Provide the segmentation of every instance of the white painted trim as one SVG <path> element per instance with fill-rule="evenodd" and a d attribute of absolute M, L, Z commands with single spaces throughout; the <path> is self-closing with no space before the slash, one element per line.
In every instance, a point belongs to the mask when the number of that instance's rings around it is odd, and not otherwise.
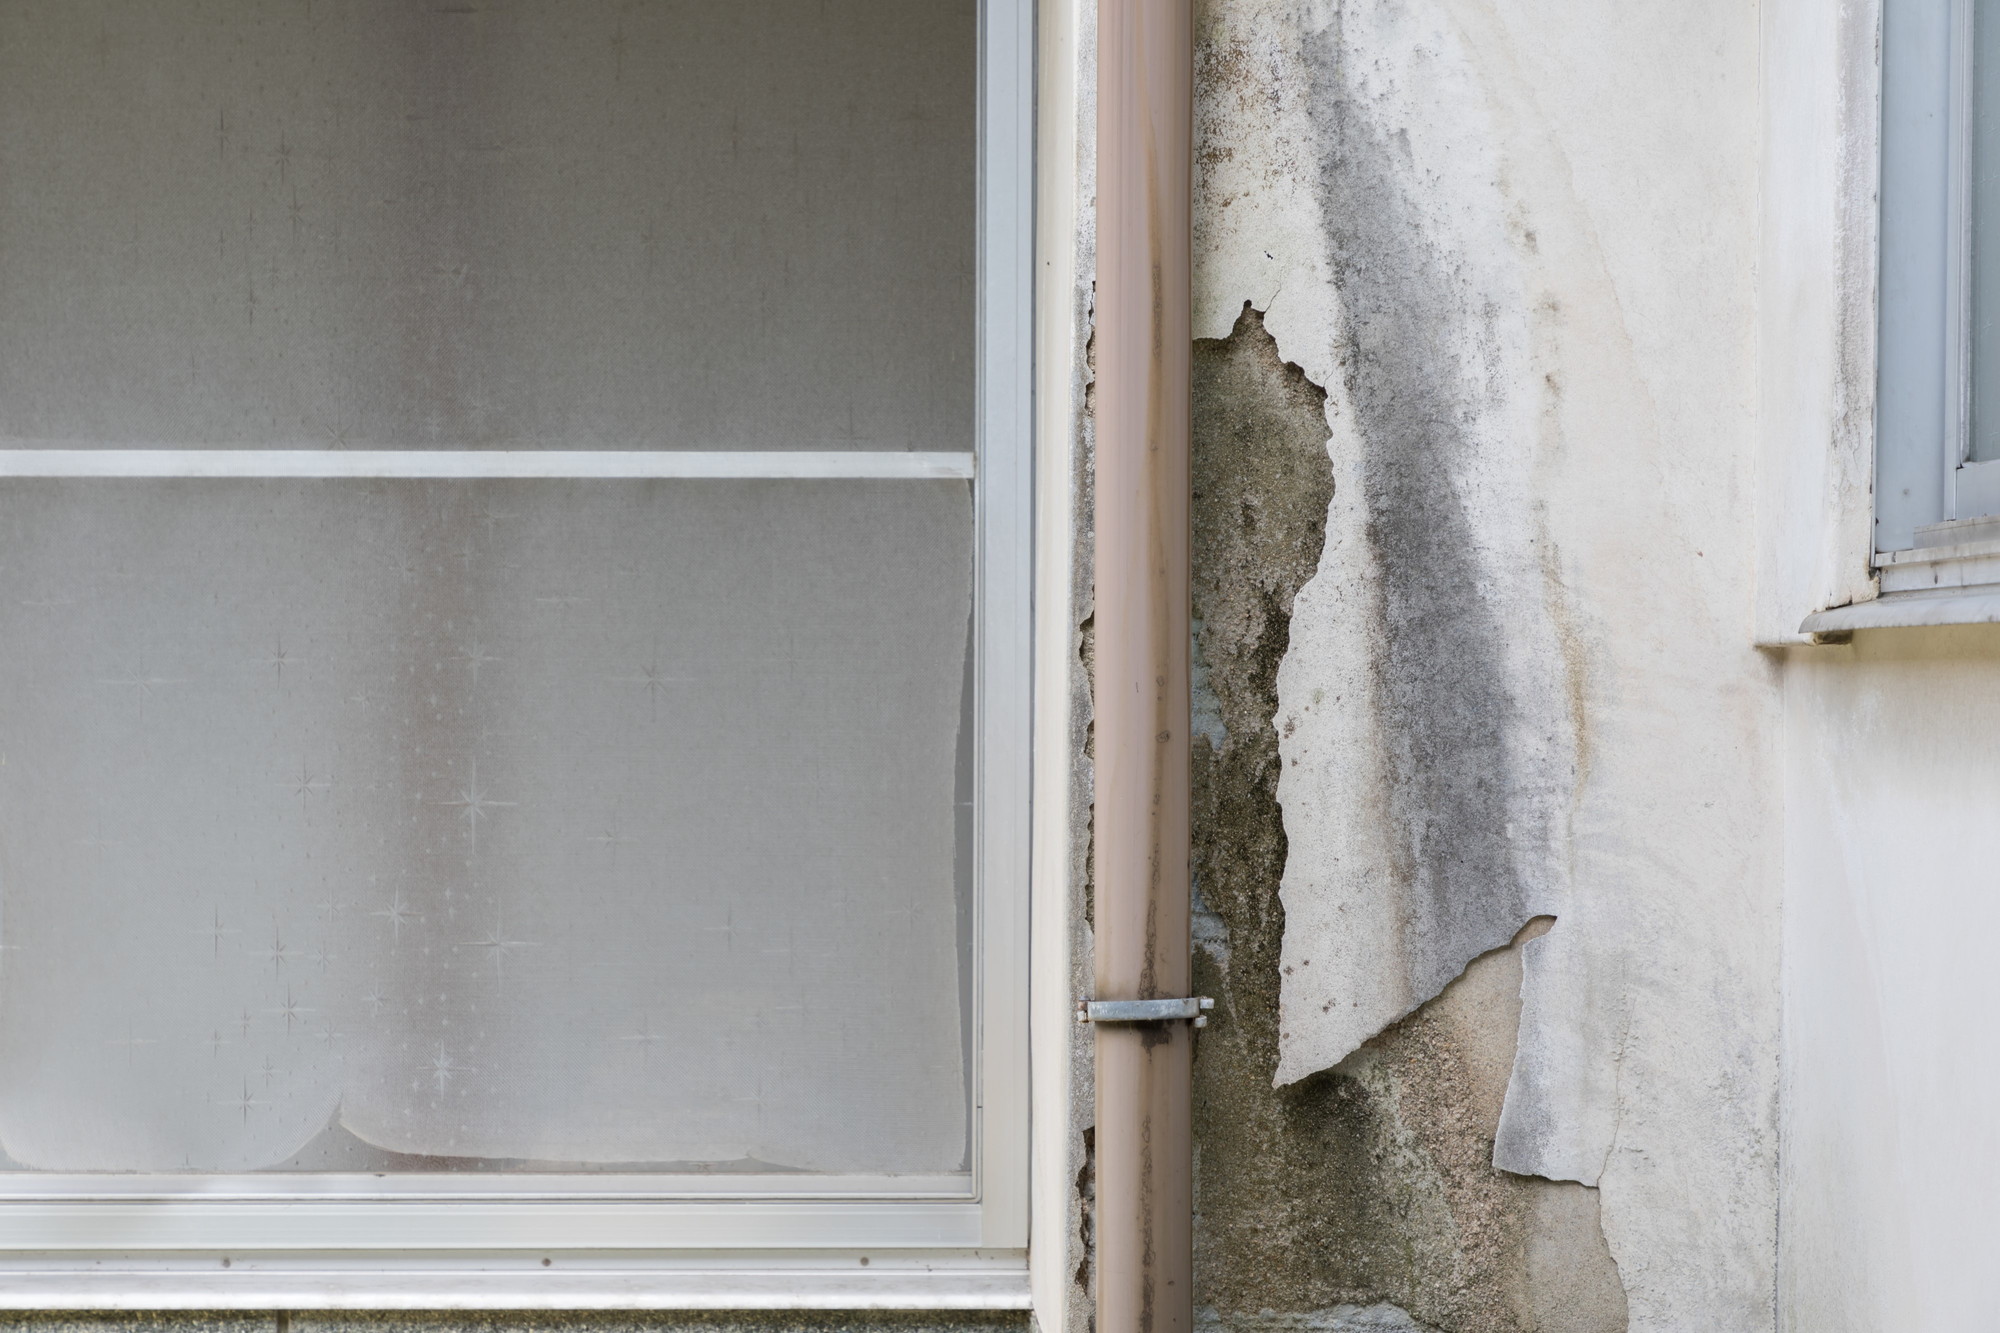
<path fill-rule="evenodd" d="M 968 479 L 975 475 L 975 455 L 969 452 L 829 451 L 346 450 L 241 449 L 0 449 L 0 477 L 330 479 L 346 478 L 529 479 Z"/>
<path fill-rule="evenodd" d="M 977 944 L 980 1050 L 976 1161 L 983 1212 L 981 1246 L 1025 1248 L 1029 1237 L 1029 861 L 1031 810 L 1034 524 L 1033 387 L 1034 0 L 983 0 L 981 14 L 979 257 L 979 432 L 982 469 L 975 492 L 980 524 L 979 756 L 978 841 L 980 935 Z"/>
<path fill-rule="evenodd" d="M 362 1261 L 239 1258 L 225 1269 L 218 1258 L 126 1261 L 110 1272 L 92 1263 L 26 1259 L 0 1263 L 0 1309 L 582 1309 L 779 1310 L 783 1309 L 916 1310 L 1021 1309 L 1030 1304 L 1025 1256 L 1015 1253 L 888 1256 L 850 1251 L 802 1261 L 794 1256 L 702 1255 L 679 1262 L 636 1262 L 629 1257 L 553 1257 L 545 1268 L 539 1256 L 442 1260 L 436 1256 L 370 1257 Z"/>
<path fill-rule="evenodd" d="M 1842 634 L 1862 629 L 1905 628 L 2000 623 L 2000 587 L 1988 586 L 1928 593 L 1908 592 L 1887 594 L 1871 601 L 1815 613 L 1803 622 L 1801 632 L 1814 635 Z"/>

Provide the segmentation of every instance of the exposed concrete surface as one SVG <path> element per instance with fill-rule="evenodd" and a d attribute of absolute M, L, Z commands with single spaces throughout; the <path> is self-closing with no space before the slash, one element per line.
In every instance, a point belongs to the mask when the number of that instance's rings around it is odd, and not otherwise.
<path fill-rule="evenodd" d="M 1502 1173 L 1490 1161 L 1519 1020 L 1520 952 L 1511 947 L 1483 956 L 1442 994 L 1327 1073 L 1275 1087 L 1284 910 L 1277 896 L 1288 844 L 1276 797 L 1279 767 L 1277 675 L 1298 590 L 1319 565 L 1332 484 L 1322 390 L 1281 357 L 1258 312 L 1246 307 L 1228 337 L 1195 344 L 1195 590 L 1197 673 L 1194 769 L 1198 987 L 1219 1005 L 1196 1050 L 1197 1296 L 1214 1328 L 1529 1330 L 1606 1333 L 1626 1327 L 1623 1294 L 1598 1224 L 1595 1190 Z"/>
<path fill-rule="evenodd" d="M 172 1310 L 156 1312 L 0 1312 L 0 1329 L 25 1333 L 276 1333 L 278 1316 L 271 1312 L 221 1312 Z"/>
<path fill-rule="evenodd" d="M 1511 1170 L 1601 1186 L 1602 1224 L 1638 1329 L 1769 1329 L 1775 1288 L 1779 728 L 1773 665 L 1750 649 L 1757 185 L 1756 13 L 1725 1 L 1586 9 L 1569 0 L 1212 0 L 1200 10 L 1196 333 L 1220 338 L 1251 299 L 1285 358 L 1326 389 L 1335 490 L 1318 572 L 1298 591 L 1276 692 L 1286 861 L 1277 1079 L 1302 1091 L 1380 1067 L 1369 1041 L 1439 993 L 1458 971 L 1541 914 L 1559 922 L 1526 948 L 1525 1009 L 1493 1161 Z M 1297 1165 L 1365 1178 L 1328 1143 Z M 1298 1289 L 1285 1308 L 1321 1308 L 1356 1297 Z M 1397 1300 L 1416 1316 L 1456 1329 L 1468 1318 Z M 1446 1282 L 1445 1253 L 1399 1261 Z M 1386 1172 L 1404 1190 L 1422 1179 L 1412 1163 Z"/>
<path fill-rule="evenodd" d="M 1393 1305 L 1383 1303 L 1365 1308 L 1352 1305 L 1344 1305 L 1302 1314 L 1284 1315 L 1266 1311 L 1253 1316 L 1240 1316 L 1230 1321 L 1227 1327 L 1240 1330 L 1253 1330 L 1257 1333 L 1439 1333 L 1430 1326 L 1419 1323 Z M 1195 1328 L 1205 1333 L 1226 1327 L 1212 1309 L 1197 1310 Z"/>

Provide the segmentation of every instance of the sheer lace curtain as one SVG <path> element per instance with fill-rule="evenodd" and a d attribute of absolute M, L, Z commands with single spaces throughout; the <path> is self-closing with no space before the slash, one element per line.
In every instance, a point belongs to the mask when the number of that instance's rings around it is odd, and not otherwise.
<path fill-rule="evenodd" d="M 969 1141 L 971 483 L 909 480 L 450 480 L 6 479 L 0 486 L 0 1138 L 11 1171 L 654 1170 L 927 1173 L 966 1170 Z M 31 0 L 0 12 L 0 448 L 971 449 L 974 7 L 923 0 L 792 3 L 89 3 Z"/>

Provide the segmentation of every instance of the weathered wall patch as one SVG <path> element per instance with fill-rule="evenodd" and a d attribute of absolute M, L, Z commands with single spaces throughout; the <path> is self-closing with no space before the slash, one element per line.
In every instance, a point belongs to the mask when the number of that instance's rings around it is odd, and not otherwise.
<path fill-rule="evenodd" d="M 1437 998 L 1328 1072 L 1274 1087 L 1279 1047 L 1280 944 L 1287 931 L 1278 892 L 1288 841 L 1275 796 L 1280 764 L 1276 672 L 1289 642 L 1294 597 L 1319 564 L 1333 485 L 1322 390 L 1281 357 L 1258 312 L 1246 306 L 1227 339 L 1197 341 L 1195 352 L 1195 494 L 1196 726 L 1194 750 L 1198 984 L 1220 1004 L 1197 1046 L 1197 1296 L 1212 1327 L 1250 1330 L 1447 1329 L 1462 1333 L 1550 1330 L 1605 1333 L 1625 1327 L 1624 1295 L 1598 1226 L 1595 1191 L 1500 1172 L 1490 1162 L 1519 1011 L 1520 959 L 1512 948 L 1487 956 Z"/>
<path fill-rule="evenodd" d="M 1775 671 L 1750 648 L 1757 176 L 1756 15 L 1718 0 L 1579 15 L 1564 0 L 1212 0 L 1199 6 L 1195 332 L 1221 338 L 1251 299 L 1284 360 L 1324 387 L 1334 489 L 1320 564 L 1294 598 L 1275 711 L 1284 858 L 1275 1079 L 1297 1094 L 1380 1067 L 1381 1045 L 1430 1022 L 1454 978 L 1540 915 L 1557 918 L 1551 932 L 1503 954 L 1527 972 L 1492 1164 L 1558 1181 L 1598 1209 L 1636 1329 L 1766 1328 L 1772 1319 L 1777 1060 L 1777 733 Z M 1327 1141 L 1311 1153 L 1279 1135 L 1264 1154 L 1372 1191 L 1370 1171 L 1415 1190 L 1429 1167 Z M 1209 899 L 1234 968 L 1250 951 L 1221 894 Z M 1294 1312 L 1360 1299 L 1301 1284 Z M 1245 1237 L 1292 1214 L 1240 1218 Z M 1204 1200 L 1218 1166 L 1203 1143 Z"/>

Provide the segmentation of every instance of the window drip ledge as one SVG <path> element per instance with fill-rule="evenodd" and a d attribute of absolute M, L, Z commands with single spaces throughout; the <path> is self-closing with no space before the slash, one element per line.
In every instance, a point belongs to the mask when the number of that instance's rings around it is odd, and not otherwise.
<path fill-rule="evenodd" d="M 1941 587 L 1932 590 L 1887 592 L 1879 598 L 1814 613 L 1802 621 L 1800 632 L 1816 636 L 1843 635 L 1862 629 L 1897 628 L 2000 623 L 2000 585 Z"/>

